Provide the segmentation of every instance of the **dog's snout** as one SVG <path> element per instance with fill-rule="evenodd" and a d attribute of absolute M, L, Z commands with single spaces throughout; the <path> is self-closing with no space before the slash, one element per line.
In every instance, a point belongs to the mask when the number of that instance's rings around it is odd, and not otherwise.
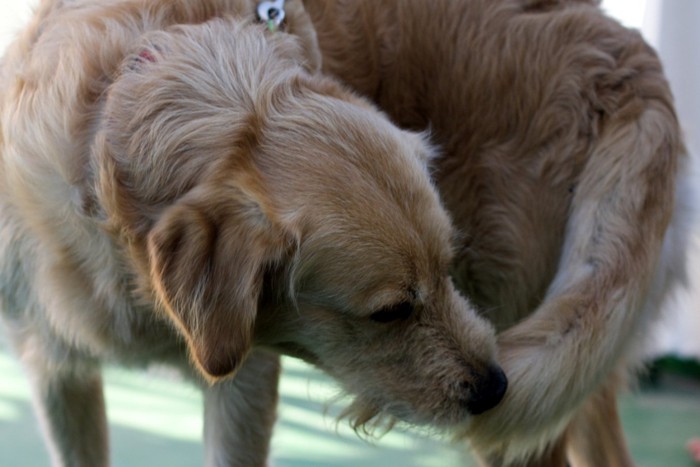
<path fill-rule="evenodd" d="M 471 390 L 470 397 L 466 403 L 466 407 L 472 415 L 478 415 L 496 406 L 502 399 L 505 394 L 508 384 L 506 376 L 502 369 L 496 365 L 488 369 L 478 380 L 469 385 Z"/>

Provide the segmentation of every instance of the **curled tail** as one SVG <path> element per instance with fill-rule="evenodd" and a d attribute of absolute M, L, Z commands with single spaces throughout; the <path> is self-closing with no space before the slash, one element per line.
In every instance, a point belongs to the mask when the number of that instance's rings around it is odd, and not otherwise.
<path fill-rule="evenodd" d="M 511 383 L 505 399 L 497 408 L 474 420 L 469 435 L 478 450 L 495 453 L 507 463 L 532 453 L 533 445 L 542 448 L 562 432 L 578 409 L 618 369 L 625 366 L 633 348 L 648 326 L 653 311 L 645 303 L 674 206 L 676 174 L 683 149 L 677 122 L 664 80 L 657 75 L 649 88 L 658 92 L 639 95 L 605 119 L 577 185 L 568 221 L 566 235 L 558 270 L 540 306 L 528 318 L 500 335 L 501 361 Z"/>

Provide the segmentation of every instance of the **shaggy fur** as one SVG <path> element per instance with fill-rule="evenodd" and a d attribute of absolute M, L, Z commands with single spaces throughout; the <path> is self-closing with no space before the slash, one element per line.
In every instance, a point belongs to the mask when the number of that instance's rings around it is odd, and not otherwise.
<path fill-rule="evenodd" d="M 356 426 L 387 416 L 445 427 L 458 425 L 499 403 L 507 383 L 495 362 L 495 330 L 455 291 L 449 275 L 453 229 L 425 169 L 432 151 L 420 135 L 397 129 L 370 104 L 316 73 L 320 54 L 300 1 L 288 1 L 285 31 L 270 32 L 252 20 L 256 4 L 253 0 L 95 0 L 46 1 L 4 59 L 0 80 L 0 296 L 3 320 L 32 381 L 35 400 L 55 465 L 95 467 L 108 464 L 107 434 L 99 366 L 105 361 L 142 365 L 154 362 L 171 364 L 201 383 L 205 393 L 205 440 L 207 465 L 255 466 L 265 462 L 275 411 L 278 360 L 271 351 L 299 356 L 332 374 L 356 398 L 348 412 Z"/>
<path fill-rule="evenodd" d="M 324 71 L 345 81 L 384 109 L 400 126 L 414 130 L 428 129 L 445 154 L 435 162 L 438 189 L 462 236 L 452 269 L 457 285 L 499 331 L 499 355 L 511 387 L 499 407 L 477 418 L 463 430 L 488 465 L 564 466 L 567 454 L 574 465 L 607 466 L 631 465 L 617 416 L 615 397 L 628 372 L 638 362 L 637 351 L 656 309 L 648 293 L 663 289 L 664 271 L 657 268 L 662 242 L 674 208 L 675 180 L 683 148 L 671 96 L 656 55 L 637 34 L 604 17 L 594 1 L 458 0 L 305 0 L 305 5 L 317 29 Z"/>

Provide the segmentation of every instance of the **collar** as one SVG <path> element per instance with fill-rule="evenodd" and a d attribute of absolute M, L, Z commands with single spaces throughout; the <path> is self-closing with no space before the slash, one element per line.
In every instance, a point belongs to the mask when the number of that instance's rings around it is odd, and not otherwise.
<path fill-rule="evenodd" d="M 268 0 L 259 3 L 257 9 L 257 14 L 258 20 L 266 24 L 268 29 L 272 32 L 276 31 L 279 29 L 285 18 L 285 13 L 284 6 L 285 0 Z"/>

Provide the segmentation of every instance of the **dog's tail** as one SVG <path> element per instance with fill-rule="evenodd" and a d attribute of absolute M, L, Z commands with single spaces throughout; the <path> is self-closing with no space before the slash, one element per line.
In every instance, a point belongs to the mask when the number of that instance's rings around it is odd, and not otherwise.
<path fill-rule="evenodd" d="M 500 336 L 501 361 L 511 383 L 506 397 L 499 406 L 474 420 L 469 435 L 477 448 L 495 452 L 506 462 L 531 453 L 533 444 L 545 448 L 547 443 L 562 432 L 578 408 L 618 369 L 627 365 L 633 345 L 647 329 L 654 313 L 645 303 L 658 261 L 662 243 L 674 208 L 675 179 L 684 148 L 669 92 L 660 74 L 653 73 L 651 77 L 638 76 L 635 85 L 644 90 L 605 117 L 575 191 L 558 271 L 541 305 L 532 315 Z"/>

